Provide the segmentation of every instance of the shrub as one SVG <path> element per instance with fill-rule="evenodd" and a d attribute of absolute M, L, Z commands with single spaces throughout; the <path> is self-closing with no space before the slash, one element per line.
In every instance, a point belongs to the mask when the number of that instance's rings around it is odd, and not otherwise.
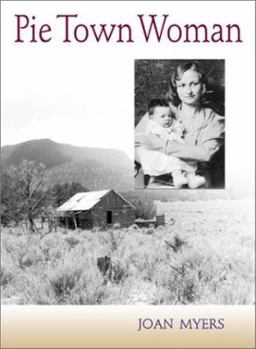
<path fill-rule="evenodd" d="M 17 288 L 18 292 L 21 296 L 20 299 L 20 303 L 27 304 L 35 304 L 39 305 L 52 304 L 58 304 L 58 300 L 56 298 L 50 283 L 47 279 L 44 274 L 39 275 L 35 275 L 32 271 L 30 271 L 21 275 L 17 281 Z"/>
<path fill-rule="evenodd" d="M 15 276 L 15 270 L 12 266 L 8 266 L 6 263 L 2 263 L 1 268 L 0 274 L 1 280 L 1 286 L 5 286 L 11 282 L 14 278 Z"/>
<path fill-rule="evenodd" d="M 69 299 L 67 299 L 67 304 L 88 304 L 86 305 L 95 304 L 104 304 L 104 299 L 106 294 L 107 288 L 107 284 L 102 276 L 99 272 L 93 265 L 88 266 L 83 272 L 76 285 L 73 289 L 70 295 Z"/>
<path fill-rule="evenodd" d="M 32 246 L 31 248 L 26 251 L 23 255 L 20 255 L 19 262 L 19 266 L 22 268 L 29 267 L 37 264 L 43 261 L 44 261 L 45 258 L 43 252 L 36 246 Z"/>
<path fill-rule="evenodd" d="M 48 277 L 51 284 L 55 293 L 57 299 L 58 299 L 59 303 L 64 303 L 69 296 L 72 290 L 75 286 L 79 280 L 82 274 L 83 270 L 83 269 L 82 265 L 73 265 L 75 264 L 69 265 L 64 263 L 55 270 L 49 271 L 48 273 Z"/>
<path fill-rule="evenodd" d="M 78 244 L 79 244 L 80 240 L 81 239 L 76 238 L 73 236 L 69 236 L 65 238 L 65 241 L 69 244 L 70 248 L 72 248 Z"/>
<path fill-rule="evenodd" d="M 150 219 L 156 216 L 156 207 L 153 200 L 147 199 L 145 197 L 145 200 L 139 200 L 136 205 L 136 218 L 146 219 Z"/>

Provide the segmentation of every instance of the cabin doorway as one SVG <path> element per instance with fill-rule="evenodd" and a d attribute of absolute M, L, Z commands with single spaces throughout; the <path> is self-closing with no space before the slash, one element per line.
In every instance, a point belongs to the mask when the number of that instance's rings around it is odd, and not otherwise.
<path fill-rule="evenodd" d="M 112 224 L 112 211 L 107 211 L 107 224 Z"/>

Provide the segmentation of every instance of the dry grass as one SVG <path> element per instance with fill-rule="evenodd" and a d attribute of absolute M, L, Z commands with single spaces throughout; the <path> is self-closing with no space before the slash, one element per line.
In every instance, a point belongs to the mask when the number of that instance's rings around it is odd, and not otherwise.
<path fill-rule="evenodd" d="M 195 304 L 254 304 L 254 223 L 253 200 L 218 200 L 216 201 L 205 201 L 157 203 L 158 210 L 166 214 L 167 223 L 165 227 L 139 229 L 136 225 L 124 230 L 117 226 L 109 231 L 71 231 L 61 229 L 42 238 L 38 235 L 31 236 L 22 228 L 2 228 L 2 264 L 1 277 L 2 303 L 29 304 Z M 97 257 L 111 256 L 111 271 L 102 276 L 97 266 Z M 176 220 L 172 226 L 171 218 Z"/>

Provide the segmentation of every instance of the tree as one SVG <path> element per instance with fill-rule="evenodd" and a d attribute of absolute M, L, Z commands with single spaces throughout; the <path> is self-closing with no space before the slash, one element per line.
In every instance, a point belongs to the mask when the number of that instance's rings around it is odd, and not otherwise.
<path fill-rule="evenodd" d="M 53 199 L 53 207 L 57 207 L 61 205 L 71 197 L 75 194 L 79 192 L 87 192 L 88 190 L 79 183 L 77 182 L 71 182 L 73 183 L 57 184 L 55 185 L 49 190 Z"/>
<path fill-rule="evenodd" d="M 4 179 L 2 183 L 1 202 L 3 205 L 4 210 L 3 214 L 6 222 L 12 220 L 18 222 L 24 219 L 28 222 L 31 233 L 35 231 L 34 219 L 41 213 L 46 201 L 47 192 L 45 190 L 45 166 L 42 164 L 37 165 L 34 161 L 23 160 L 18 167 L 14 166 L 8 167 L 2 179 Z"/>
<path fill-rule="evenodd" d="M 4 226 L 12 222 L 16 224 L 21 220 L 21 214 L 19 208 L 18 196 L 16 191 L 14 190 L 13 186 L 13 182 L 11 177 L 7 171 L 3 171 L 1 174 L 1 222 Z"/>
<path fill-rule="evenodd" d="M 136 207 L 136 212 L 135 210 L 136 218 L 146 219 L 145 220 L 154 218 L 155 217 L 157 212 L 156 208 L 155 201 L 157 198 L 156 193 L 153 194 L 149 192 L 145 191 L 132 191 L 134 192 L 130 192 L 122 193 L 123 196 Z"/>

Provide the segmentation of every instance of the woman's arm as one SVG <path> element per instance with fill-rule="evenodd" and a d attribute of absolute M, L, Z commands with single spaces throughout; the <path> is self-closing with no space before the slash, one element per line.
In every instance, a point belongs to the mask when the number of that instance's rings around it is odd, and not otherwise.
<path fill-rule="evenodd" d="M 222 145 L 224 141 L 224 117 L 216 114 L 210 109 L 204 109 L 205 117 L 205 124 L 197 140 L 197 145 L 186 144 L 179 144 L 172 142 L 166 145 L 165 150 L 166 153 L 175 156 L 184 160 L 194 161 L 201 162 L 206 162 L 210 161 L 212 157 L 219 149 Z"/>
<path fill-rule="evenodd" d="M 176 142 L 171 142 L 166 145 L 166 153 L 184 160 L 194 161 L 201 162 L 208 162 L 213 154 L 210 150 L 203 146 L 195 145 L 184 144 Z"/>
<path fill-rule="evenodd" d="M 184 160 L 201 162 L 205 162 L 209 161 L 216 151 L 220 148 L 221 144 L 221 140 L 213 139 L 206 142 L 202 145 L 191 145 L 173 141 L 167 143 L 161 138 L 154 136 L 148 137 L 144 135 L 143 144 L 148 149 L 161 151 Z"/>
<path fill-rule="evenodd" d="M 161 151 L 179 158 L 190 161 L 205 162 L 210 161 L 213 155 L 216 153 L 223 143 L 224 125 L 224 118 L 213 113 L 209 110 L 208 122 L 206 126 L 203 131 L 199 141 L 199 145 L 184 144 L 173 141 L 169 142 L 166 145 L 166 141 L 162 138 L 152 134 L 150 136 L 144 133 L 139 133 L 135 135 L 136 147 L 140 146 L 142 145 L 148 149 Z"/>

